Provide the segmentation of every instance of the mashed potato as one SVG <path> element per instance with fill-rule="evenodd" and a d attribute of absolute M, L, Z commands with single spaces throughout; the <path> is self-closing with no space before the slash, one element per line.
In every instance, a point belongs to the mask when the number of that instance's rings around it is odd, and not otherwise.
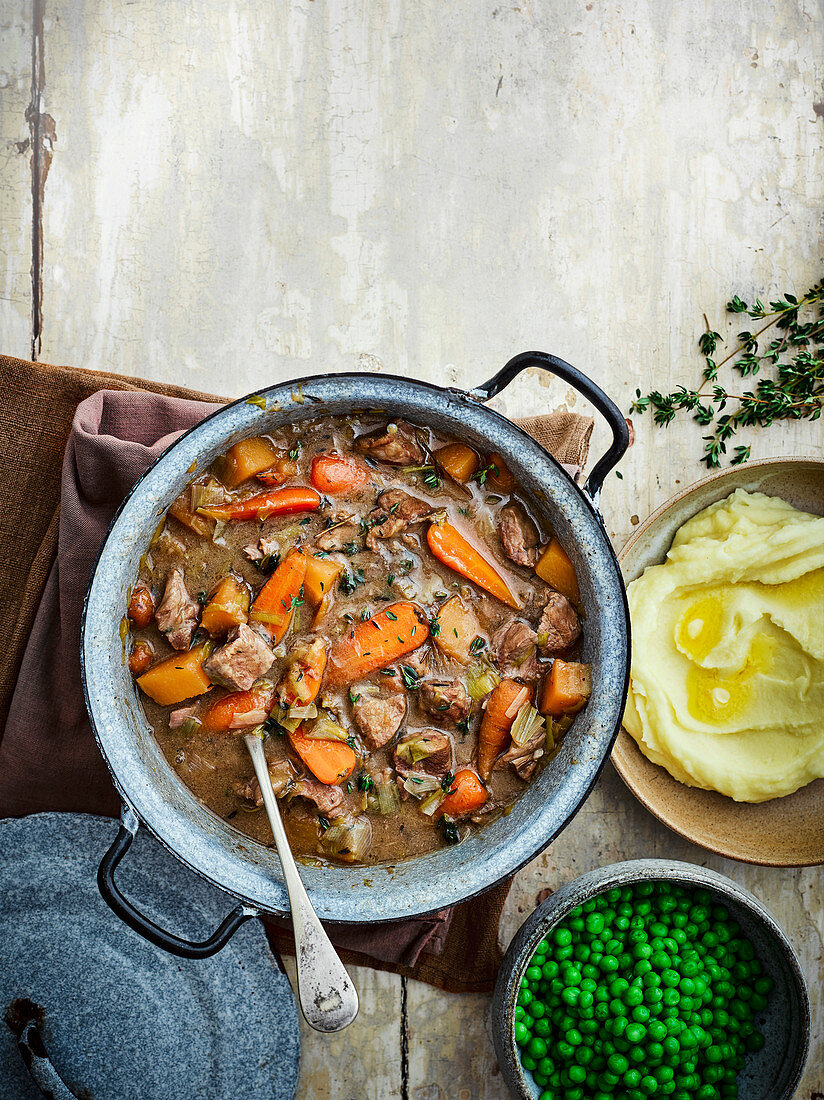
<path fill-rule="evenodd" d="M 631 679 L 624 724 L 645 755 L 686 785 L 716 790 L 738 801 L 757 802 L 789 794 L 824 774 L 824 519 L 795 509 L 781 499 L 739 490 L 688 520 L 677 533 L 664 564 L 648 568 L 628 588 L 632 627 Z"/>

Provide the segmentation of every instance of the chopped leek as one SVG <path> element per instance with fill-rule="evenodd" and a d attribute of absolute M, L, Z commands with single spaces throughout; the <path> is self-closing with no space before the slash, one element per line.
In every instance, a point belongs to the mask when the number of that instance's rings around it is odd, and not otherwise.
<path fill-rule="evenodd" d="M 346 741 L 349 735 L 346 729 L 338 723 L 328 714 L 321 714 L 311 726 L 307 726 L 303 731 L 305 735 L 313 739 Z"/>
<path fill-rule="evenodd" d="M 487 663 L 472 665 L 468 670 L 466 676 L 466 686 L 472 700 L 477 702 L 483 699 L 501 682 L 501 678 L 495 670 Z"/>
<path fill-rule="evenodd" d="M 420 810 L 427 816 L 433 816 L 446 797 L 446 793 L 439 789 L 429 794 L 421 803 Z"/>
<path fill-rule="evenodd" d="M 193 484 L 190 491 L 191 510 L 195 511 L 200 508 L 206 508 L 222 504 L 229 498 L 229 494 L 216 478 L 209 478 L 208 482 Z"/>
<path fill-rule="evenodd" d="M 321 839 L 321 845 L 325 853 L 335 858 L 350 862 L 360 861 L 366 853 L 371 843 L 372 830 L 368 818 L 361 816 L 354 818 L 341 818 L 336 820 L 324 833 Z"/>
<path fill-rule="evenodd" d="M 397 785 L 393 779 L 389 779 L 377 782 L 375 786 L 378 812 L 382 815 L 386 816 L 398 812 L 401 807 L 400 795 Z"/>
<path fill-rule="evenodd" d="M 411 766 L 430 756 L 442 746 L 433 744 L 431 738 L 424 734 L 419 736 L 413 736 L 398 743 L 396 750 L 398 756 Z"/>
<path fill-rule="evenodd" d="M 415 773 L 417 774 L 407 776 L 404 780 L 404 789 L 415 797 L 420 798 L 429 793 L 440 789 L 440 782 L 436 777 L 422 773 Z"/>
<path fill-rule="evenodd" d="M 269 713 L 275 722 L 290 733 L 294 733 L 301 724 L 301 719 L 288 717 L 287 711 L 278 705 L 274 705 Z"/>
<path fill-rule="evenodd" d="M 297 719 L 301 720 L 318 718 L 318 708 L 313 704 L 306 705 L 293 705 L 288 708 L 287 717 L 291 719 Z"/>
<path fill-rule="evenodd" d="M 184 736 L 192 736 L 201 727 L 202 723 L 198 718 L 192 715 L 186 718 L 180 726 L 180 734 Z"/>
<path fill-rule="evenodd" d="M 510 731 L 512 742 L 519 747 L 523 747 L 534 737 L 544 724 L 544 720 L 537 710 L 527 702 L 522 705 L 515 718 Z"/>

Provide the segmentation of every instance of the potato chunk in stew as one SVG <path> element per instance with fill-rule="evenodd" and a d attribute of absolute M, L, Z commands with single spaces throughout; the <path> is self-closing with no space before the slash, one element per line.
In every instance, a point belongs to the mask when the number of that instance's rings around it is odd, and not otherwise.
<path fill-rule="evenodd" d="M 373 412 L 288 425 L 238 441 L 180 492 L 143 557 L 121 625 L 122 645 L 142 706 L 167 761 L 197 798 L 240 831 L 266 845 L 272 839 L 242 733 L 258 729 L 292 848 L 301 860 L 353 864 L 408 859 L 454 842 L 498 819 L 551 762 L 566 731 L 593 691 L 590 667 L 580 658 L 587 625 L 574 566 L 541 507 L 520 488 L 502 457 L 430 429 Z"/>

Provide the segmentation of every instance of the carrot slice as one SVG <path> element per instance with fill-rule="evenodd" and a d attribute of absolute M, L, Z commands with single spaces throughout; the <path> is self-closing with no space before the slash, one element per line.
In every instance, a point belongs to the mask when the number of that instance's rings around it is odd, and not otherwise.
<path fill-rule="evenodd" d="M 521 606 L 503 578 L 492 564 L 462 536 L 456 528 L 447 522 L 430 525 L 427 534 L 427 543 L 434 556 L 441 562 L 476 584 L 511 607 L 517 609 Z"/>
<path fill-rule="evenodd" d="M 311 475 L 312 484 L 321 492 L 331 496 L 355 493 L 371 484 L 372 480 L 368 470 L 353 457 L 330 454 L 319 454 L 312 460 Z"/>
<path fill-rule="evenodd" d="M 327 667 L 327 687 L 333 691 L 363 678 L 384 667 L 420 646 L 429 636 L 428 618 L 419 606 L 410 602 L 399 602 L 384 608 L 370 619 L 356 625 L 335 644 L 330 654 Z"/>
<path fill-rule="evenodd" d="M 540 713 L 557 718 L 576 713 L 583 708 L 592 691 L 591 668 L 589 664 L 571 662 L 555 659 L 551 669 L 543 681 L 540 697 L 539 707 Z"/>
<path fill-rule="evenodd" d="M 304 592 L 307 599 L 314 605 L 319 605 L 327 595 L 331 594 L 337 579 L 343 568 L 343 563 L 334 560 L 308 555 L 304 583 Z"/>
<path fill-rule="evenodd" d="M 145 628 L 151 623 L 154 617 L 154 599 L 151 591 L 145 584 L 135 588 L 129 601 L 127 613 L 128 617 L 136 628 Z"/>
<path fill-rule="evenodd" d="M 254 601 L 249 614 L 249 621 L 259 623 L 275 644 L 280 642 L 289 628 L 305 577 L 307 565 L 307 556 L 299 551 L 293 551 L 286 556 L 260 591 Z"/>
<path fill-rule="evenodd" d="M 172 705 L 205 693 L 213 686 L 201 666 L 211 650 L 211 642 L 180 653 L 176 653 L 155 665 L 137 679 L 137 684 L 148 696 L 161 705 Z"/>
<path fill-rule="evenodd" d="M 463 769 L 456 774 L 447 796 L 440 805 L 438 812 L 454 819 L 466 816 L 483 806 L 487 800 L 488 794 L 475 773 L 468 769 Z"/>
<path fill-rule="evenodd" d="M 282 453 L 272 442 L 264 437 L 253 437 L 239 441 L 227 450 L 220 463 L 220 478 L 227 487 L 234 488 L 261 471 L 273 465 Z"/>
<path fill-rule="evenodd" d="M 467 445 L 459 442 L 455 442 L 446 445 L 435 451 L 435 457 L 439 463 L 454 480 L 465 483 L 472 477 L 479 467 L 478 455 Z"/>
<path fill-rule="evenodd" d="M 298 472 L 298 463 L 285 455 L 277 460 L 274 464 L 256 474 L 256 479 L 268 487 L 274 487 L 282 484 L 291 477 L 295 477 Z"/>
<path fill-rule="evenodd" d="M 308 738 L 298 729 L 295 733 L 288 734 L 291 745 L 300 758 L 320 782 L 329 785 L 335 785 L 348 777 L 354 769 L 357 759 L 355 753 L 347 743 L 334 740 Z"/>
<path fill-rule="evenodd" d="M 505 749 L 509 740 L 510 731 L 520 706 L 531 700 L 531 689 L 516 680 L 504 679 L 490 693 L 482 719 L 478 739 L 478 771 L 484 780 L 488 780 L 496 759 Z"/>
<path fill-rule="evenodd" d="M 289 656 L 289 663 L 277 686 L 278 701 L 283 708 L 299 705 L 305 706 L 312 703 L 318 695 L 327 661 L 328 642 L 324 639 L 316 636 L 312 641 L 298 640 Z"/>
<path fill-rule="evenodd" d="M 319 494 L 312 488 L 298 486 L 272 489 L 246 498 L 211 507 L 199 508 L 198 512 L 214 519 L 228 522 L 255 519 L 263 519 L 273 515 L 286 514 L 318 510 L 321 500 Z"/>
<path fill-rule="evenodd" d="M 577 578 L 574 567 L 566 552 L 557 538 L 552 538 L 535 567 L 536 574 L 554 589 L 564 595 L 573 603 L 580 603 L 580 594 Z"/>
<path fill-rule="evenodd" d="M 488 455 L 487 460 L 489 470 L 486 481 L 486 485 L 497 490 L 507 492 L 515 486 L 514 477 L 500 454 L 493 452 Z"/>
<path fill-rule="evenodd" d="M 274 688 L 269 685 L 262 685 L 245 691 L 235 692 L 225 696 L 207 708 L 199 717 L 204 729 L 214 732 L 225 732 L 232 729 L 261 724 L 267 716 L 274 694 Z M 243 716 L 248 716 L 249 722 L 243 720 Z"/>

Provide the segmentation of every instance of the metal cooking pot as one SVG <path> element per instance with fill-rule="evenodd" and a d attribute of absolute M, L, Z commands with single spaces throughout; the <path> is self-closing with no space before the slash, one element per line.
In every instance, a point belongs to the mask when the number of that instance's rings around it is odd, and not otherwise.
<path fill-rule="evenodd" d="M 119 835 L 101 863 L 98 880 L 103 897 L 125 922 L 157 945 L 185 957 L 204 957 L 220 949 L 243 921 L 262 912 L 287 914 L 287 894 L 276 852 L 246 837 L 199 802 L 168 765 L 146 721 L 117 637 L 127 592 L 160 516 L 193 475 L 239 439 L 325 414 L 347 414 L 359 409 L 380 410 L 460 437 L 482 450 L 500 452 L 516 479 L 559 534 L 575 565 L 586 616 L 583 657 L 592 664 L 593 694 L 585 709 L 579 713 L 552 763 L 530 785 L 509 813 L 463 842 L 411 860 L 366 867 L 304 866 L 300 872 L 321 919 L 352 923 L 396 920 L 439 910 L 477 894 L 509 876 L 549 844 L 576 812 L 595 782 L 613 743 L 623 711 L 628 679 L 629 618 L 621 574 L 597 507 L 602 482 L 628 447 L 628 429 L 621 413 L 599 388 L 569 364 L 542 352 L 517 355 L 486 383 L 467 393 L 401 377 L 348 373 L 312 377 L 264 389 L 220 409 L 178 439 L 138 481 L 116 514 L 99 554 L 88 591 L 82 626 L 81 665 L 85 697 L 94 733 L 124 804 Z M 539 444 L 513 423 L 483 405 L 527 367 L 542 367 L 572 385 L 603 414 L 614 439 L 581 490 Z M 120 892 L 113 873 L 142 823 L 182 862 L 241 902 L 209 938 L 197 944 L 171 934 L 149 920 Z"/>

